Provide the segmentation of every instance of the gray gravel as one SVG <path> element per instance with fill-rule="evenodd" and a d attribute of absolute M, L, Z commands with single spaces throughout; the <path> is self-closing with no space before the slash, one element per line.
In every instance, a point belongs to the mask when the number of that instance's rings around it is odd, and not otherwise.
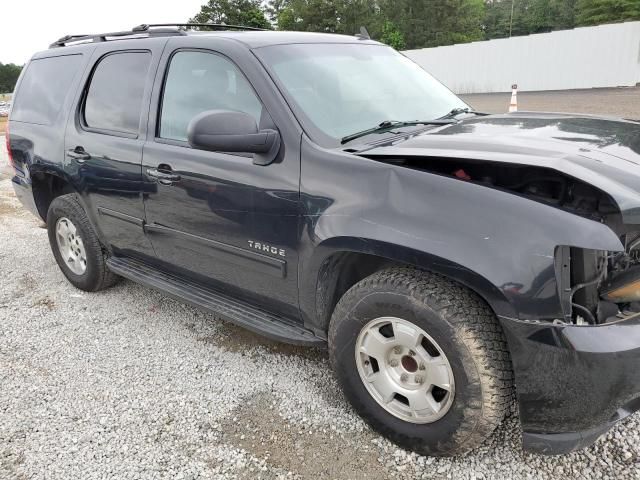
<path fill-rule="evenodd" d="M 370 431 L 348 406 L 330 373 L 325 352 L 275 344 L 126 280 L 108 291 L 92 294 L 80 292 L 67 283 L 50 254 L 46 232 L 15 200 L 3 162 L 0 158 L 0 479 L 92 479 L 113 478 L 230 479 L 347 478 L 552 479 L 561 478 L 640 479 L 640 415 L 632 416 L 589 450 L 562 457 L 544 457 L 522 453 L 517 420 L 511 416 L 486 445 L 464 457 L 453 459 L 427 458 L 403 451 Z"/>

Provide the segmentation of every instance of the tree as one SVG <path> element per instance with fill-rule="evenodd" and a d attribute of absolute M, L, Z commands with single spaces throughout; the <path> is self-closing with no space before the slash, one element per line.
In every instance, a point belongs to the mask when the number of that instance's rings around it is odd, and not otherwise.
<path fill-rule="evenodd" d="M 575 25 L 575 0 L 516 0 L 519 7 L 516 11 L 514 22 L 517 22 L 517 34 L 522 34 L 543 33 L 561 29 L 573 28 Z"/>
<path fill-rule="evenodd" d="M 502 38 L 508 37 L 510 32 L 511 8 L 513 0 L 487 0 L 485 4 L 486 11 L 484 21 L 484 26 L 485 36 L 487 39 Z"/>
<path fill-rule="evenodd" d="M 338 8 L 340 16 L 340 20 L 338 32 L 344 34 L 353 35 L 359 32 L 361 27 L 364 26 L 374 38 L 379 38 L 382 34 L 383 28 L 387 20 L 380 15 L 380 10 L 376 1 L 368 0 L 338 0 Z"/>
<path fill-rule="evenodd" d="M 513 36 L 547 32 L 556 30 L 573 28 L 575 24 L 575 12 L 576 0 L 486 0 L 486 12 L 484 22 L 485 38 L 489 39 L 496 38 L 504 38 L 509 36 L 510 30 Z M 511 25 L 511 15 L 513 7 L 513 21 Z"/>
<path fill-rule="evenodd" d="M 483 23 L 485 10 L 484 0 L 432 0 L 426 1 L 404 0 L 379 0 L 380 9 L 382 17 L 391 21 L 400 29 L 406 42 L 407 48 L 418 48 L 461 43 L 484 39 Z"/>
<path fill-rule="evenodd" d="M 581 26 L 636 20 L 640 20 L 640 0 L 578 0 L 577 7 L 577 24 Z"/>
<path fill-rule="evenodd" d="M 265 28 L 274 26 L 280 30 L 307 31 L 353 35 L 364 25 L 374 39 L 378 39 L 398 49 L 431 47 L 489 39 L 532 34 L 572 28 L 579 25 L 592 25 L 629 20 L 640 20 L 640 0 L 209 0 L 191 21 L 236 24 Z"/>
<path fill-rule="evenodd" d="M 382 23 L 378 13 L 378 9 L 375 1 L 367 0 L 271 0 L 268 5 L 268 11 L 280 10 L 277 20 L 277 26 L 279 30 L 311 31 L 352 35 L 358 33 L 361 26 L 365 26 L 371 33 L 381 34 Z"/>
<path fill-rule="evenodd" d="M 8 93 L 13 92 L 16 83 L 20 74 L 22 67 L 11 63 L 9 64 L 4 64 L 0 63 L 0 93 Z"/>
<path fill-rule="evenodd" d="M 332 0 L 289 0 L 284 8 L 281 9 L 277 21 L 278 29 L 283 30 L 306 31 L 329 33 L 340 33 L 340 14 L 338 1 Z"/>
<path fill-rule="evenodd" d="M 282 12 L 287 6 L 289 4 L 289 0 L 268 0 L 266 4 L 264 4 L 265 13 L 272 24 L 277 25 L 278 18 Z"/>
<path fill-rule="evenodd" d="M 406 47 L 406 43 L 403 36 L 402 32 L 398 29 L 396 25 L 389 21 L 386 21 L 382 28 L 382 34 L 379 40 L 397 50 L 401 50 Z"/>
<path fill-rule="evenodd" d="M 210 0 L 202 6 L 199 13 L 189 20 L 189 22 L 198 23 L 213 23 L 233 25 L 240 25 L 258 28 L 271 28 L 271 25 L 267 19 L 260 0 Z"/>

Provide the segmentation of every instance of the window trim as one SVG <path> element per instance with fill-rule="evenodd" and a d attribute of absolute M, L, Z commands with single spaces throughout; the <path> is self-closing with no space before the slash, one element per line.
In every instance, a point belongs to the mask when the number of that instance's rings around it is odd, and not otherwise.
<path fill-rule="evenodd" d="M 158 108 L 156 118 L 154 136 L 154 141 L 157 143 L 187 148 L 195 150 L 187 141 L 165 138 L 160 136 L 165 89 L 169 73 L 174 56 L 182 52 L 194 52 L 215 55 L 222 58 L 232 64 L 244 78 L 258 100 L 262 106 L 262 110 L 271 117 L 264 103 L 258 94 L 250 80 L 236 62 L 228 56 L 215 50 L 204 48 L 184 47 L 180 47 L 171 52 L 165 63 L 165 68 L 162 77 L 162 81 L 158 103 Z M 248 158 L 252 158 L 254 154 L 237 152 L 210 151 L 207 153 L 218 153 L 228 155 Z M 259 127 L 260 120 L 257 121 Z"/>
<path fill-rule="evenodd" d="M 117 137 L 121 138 L 136 139 L 140 138 L 142 119 L 142 114 L 146 111 L 142 102 L 144 99 L 144 94 L 141 103 L 140 115 L 137 132 L 135 133 L 92 127 L 86 123 L 85 114 L 86 103 L 94 75 L 103 60 L 109 56 L 126 53 L 145 53 L 149 55 L 149 68 L 145 77 L 143 94 L 149 86 L 149 72 L 151 69 L 153 58 L 153 54 L 151 50 L 147 49 L 127 49 L 125 50 L 114 50 L 106 53 L 98 58 L 93 64 L 91 72 L 86 81 L 83 89 L 77 112 L 77 122 L 81 130 L 86 132 Z"/>

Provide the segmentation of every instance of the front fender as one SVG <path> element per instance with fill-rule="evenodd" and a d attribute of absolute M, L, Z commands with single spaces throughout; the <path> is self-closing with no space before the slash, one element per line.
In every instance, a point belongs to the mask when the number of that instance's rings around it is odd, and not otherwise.
<path fill-rule="evenodd" d="M 316 248 L 313 256 L 304 270 L 305 274 L 301 279 L 303 285 L 302 292 L 306 292 L 308 296 L 301 299 L 301 304 L 306 307 L 322 320 L 323 306 L 317 304 L 318 297 L 317 292 L 323 280 L 331 276 L 330 269 L 338 267 L 330 262 L 336 255 L 344 253 L 359 253 L 369 255 L 395 263 L 399 263 L 428 269 L 454 279 L 478 293 L 491 307 L 499 315 L 511 317 L 517 314 L 503 293 L 486 279 L 465 267 L 427 253 L 388 242 L 365 238 L 347 237 L 336 237 L 324 241 Z"/>

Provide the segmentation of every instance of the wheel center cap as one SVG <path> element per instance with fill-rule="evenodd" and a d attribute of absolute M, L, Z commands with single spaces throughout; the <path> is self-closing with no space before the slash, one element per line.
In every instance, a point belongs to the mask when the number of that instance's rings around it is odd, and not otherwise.
<path fill-rule="evenodd" d="M 417 363 L 415 359 L 409 356 L 406 355 L 402 357 L 401 362 L 402 366 L 407 372 L 412 373 L 416 372 L 418 368 L 418 367 Z"/>

